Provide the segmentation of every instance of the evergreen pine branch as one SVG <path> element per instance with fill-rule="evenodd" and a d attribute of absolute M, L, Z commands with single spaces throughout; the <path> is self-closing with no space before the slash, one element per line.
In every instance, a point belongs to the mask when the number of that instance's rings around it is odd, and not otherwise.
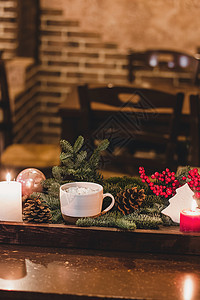
<path fill-rule="evenodd" d="M 70 168 L 74 168 L 74 162 L 72 158 L 68 158 L 63 160 L 61 159 L 62 166 L 58 166 L 61 168 L 63 176 L 65 174 L 67 174 L 67 170 Z"/>
<path fill-rule="evenodd" d="M 47 202 L 50 209 L 53 210 L 60 210 L 60 203 L 58 198 L 49 197 L 46 202 Z"/>
<path fill-rule="evenodd" d="M 164 226 L 179 226 L 179 224 L 174 222 L 173 221 L 169 216 L 162 214 L 161 213 L 161 218 Z"/>
<path fill-rule="evenodd" d="M 167 201 L 168 203 L 168 200 L 162 200 L 164 199 L 159 196 L 154 195 L 156 194 L 148 195 L 148 192 L 147 194 L 144 200 L 143 199 L 142 207 L 153 207 L 155 203 L 157 203 L 161 205 L 164 204 L 162 203 Z"/>
<path fill-rule="evenodd" d="M 60 155 L 60 161 L 63 161 L 61 162 L 68 160 L 73 156 L 71 155 L 73 154 L 69 153 L 62 152 Z"/>
<path fill-rule="evenodd" d="M 137 227 L 135 222 L 131 220 L 130 222 L 130 220 L 126 220 L 122 218 L 118 218 L 115 223 L 116 225 L 116 227 L 118 227 L 122 229 L 129 230 L 135 230 Z"/>
<path fill-rule="evenodd" d="M 67 141 L 65 140 L 61 140 L 60 143 L 61 148 L 63 152 L 69 153 L 73 153 L 73 148 L 71 144 Z"/>
<path fill-rule="evenodd" d="M 190 166 L 186 166 L 182 168 L 181 168 L 178 170 L 176 175 L 177 179 L 180 183 L 180 184 L 184 184 L 186 182 L 182 180 L 182 177 L 186 177 L 187 178 L 186 181 L 187 181 L 191 180 L 188 178 L 189 170 L 190 172 L 191 168 Z"/>
<path fill-rule="evenodd" d="M 58 210 L 56 209 L 60 210 L 60 201 L 58 196 L 54 197 L 53 196 L 49 194 L 43 193 L 41 193 L 35 192 L 31 194 L 30 199 L 33 199 L 38 197 L 39 195 L 41 202 L 43 202 L 48 205 L 49 209 L 52 210 Z"/>
<path fill-rule="evenodd" d="M 85 151 L 81 151 L 81 152 L 77 154 L 76 163 L 75 161 L 74 167 L 77 168 L 83 164 L 85 159 L 87 158 L 87 152 Z"/>
<path fill-rule="evenodd" d="M 80 172 L 81 171 L 71 168 L 68 169 L 68 174 L 70 175 L 74 175 L 74 176 Z"/>
<path fill-rule="evenodd" d="M 57 182 L 55 182 L 49 187 L 48 192 L 50 196 L 51 194 L 51 197 L 58 198 L 59 200 L 59 196 L 60 184 Z"/>
<path fill-rule="evenodd" d="M 154 202 L 154 205 L 151 207 L 142 207 L 138 209 L 135 213 L 136 215 L 140 214 L 144 214 L 152 216 L 161 216 L 161 211 L 164 207 L 163 206 L 158 204 L 157 206 Z"/>
<path fill-rule="evenodd" d="M 100 152 L 104 151 L 105 150 L 106 150 L 109 145 L 109 141 L 106 139 L 104 140 L 102 140 L 94 151 L 94 152 L 90 158 L 89 162 L 92 167 L 96 168 L 98 165 L 100 158 Z"/>
<path fill-rule="evenodd" d="M 63 220 L 62 215 L 60 209 L 54 209 L 56 210 L 51 210 L 52 218 L 52 223 L 56 224 L 61 223 L 63 223 Z"/>
<path fill-rule="evenodd" d="M 74 153 L 78 153 L 78 152 L 82 147 L 84 142 L 84 138 L 81 136 L 79 136 L 75 142 L 73 147 L 73 151 Z"/>
<path fill-rule="evenodd" d="M 76 225 L 80 227 L 89 227 L 93 226 L 98 227 L 115 227 L 123 229 L 132 230 L 134 230 L 136 227 L 135 222 L 123 219 L 122 220 L 121 214 L 114 212 L 110 212 L 96 218 L 89 217 L 85 218 L 81 218 L 76 221 Z"/>
<path fill-rule="evenodd" d="M 109 143 L 110 143 L 108 139 L 105 139 L 101 141 L 98 145 L 96 149 L 97 152 L 101 152 L 107 149 L 109 145 Z"/>
<path fill-rule="evenodd" d="M 51 186 L 55 181 L 55 179 L 53 178 L 49 178 L 45 180 L 42 185 L 44 189 L 49 189 Z"/>
<path fill-rule="evenodd" d="M 122 177 L 111 177 L 106 180 L 106 184 L 107 183 L 118 185 L 123 189 L 124 189 L 128 186 L 136 186 L 140 189 L 142 189 L 142 187 L 145 191 L 146 187 L 146 184 L 142 182 L 142 180 L 141 179 L 137 177 L 132 177 L 124 176 Z"/>
<path fill-rule="evenodd" d="M 158 229 L 161 224 L 163 223 L 161 218 L 156 216 L 151 216 L 143 214 L 137 214 L 139 215 L 133 214 L 129 214 L 131 215 L 124 216 L 123 218 L 130 221 L 135 222 L 137 229 Z"/>
<path fill-rule="evenodd" d="M 61 181 L 62 179 L 62 168 L 61 170 L 59 166 L 54 166 L 52 169 L 52 174 L 55 180 L 57 181 Z"/>
<path fill-rule="evenodd" d="M 47 204 L 47 195 L 44 193 L 37 192 L 33 192 L 30 196 L 30 200 L 31 198 L 32 200 L 36 198 L 40 197 L 41 202 L 45 202 L 43 203 Z"/>
<path fill-rule="evenodd" d="M 114 177 L 110 177 L 105 180 L 106 183 L 109 184 L 114 184 L 114 185 L 118 184 L 118 183 L 123 181 L 124 177 L 120 177 L 116 176 Z"/>
<path fill-rule="evenodd" d="M 103 177 L 98 171 L 98 167 L 100 159 L 101 154 L 100 152 L 106 149 L 109 143 L 108 140 L 104 140 L 100 142 L 100 143 L 94 151 L 89 160 L 87 157 L 87 151 L 81 150 L 83 146 L 84 140 L 83 136 L 79 136 L 75 142 L 73 147 L 68 141 L 62 140 L 60 141 L 62 152 L 60 156 L 61 165 L 53 167 L 52 170 L 53 179 L 61 184 L 68 182 L 69 178 L 78 181 L 82 180 L 102 183 Z M 49 190 L 49 185 L 48 188 Z"/>
<path fill-rule="evenodd" d="M 115 198 L 117 194 L 121 191 L 122 191 L 122 189 L 119 185 L 115 184 L 117 185 L 113 184 L 110 184 L 104 181 L 104 183 L 103 187 L 104 193 L 109 193 L 107 192 L 111 193 Z"/>

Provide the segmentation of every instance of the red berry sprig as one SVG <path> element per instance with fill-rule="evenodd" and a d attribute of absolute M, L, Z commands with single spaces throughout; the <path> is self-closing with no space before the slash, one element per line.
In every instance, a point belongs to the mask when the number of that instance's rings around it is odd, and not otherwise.
<path fill-rule="evenodd" d="M 171 171 L 167 168 L 163 171 L 161 172 L 163 173 L 155 172 L 152 176 L 151 174 L 151 178 L 155 180 L 155 182 L 150 181 L 149 177 L 147 176 L 143 167 L 140 167 L 139 169 L 140 177 L 142 180 L 142 182 L 146 182 L 149 186 L 153 193 L 157 195 L 158 196 L 162 196 L 166 198 L 168 198 L 172 196 L 176 193 L 176 189 L 181 186 L 180 185 L 179 181 L 176 179 L 175 174 L 174 172 L 169 172 Z M 158 183 L 160 182 L 161 184 Z"/>
<path fill-rule="evenodd" d="M 189 178 L 188 184 L 191 189 L 195 192 L 199 192 L 200 190 L 200 174 L 198 173 L 198 169 L 196 168 L 193 169 L 188 172 L 188 180 Z M 184 180 L 185 178 L 182 177 L 182 180 Z M 187 177 L 186 179 L 187 180 Z"/>
<path fill-rule="evenodd" d="M 200 175 L 197 168 L 192 169 L 189 171 L 187 176 L 182 176 L 181 180 L 181 184 L 177 179 L 174 172 L 171 172 L 167 167 L 162 173 L 156 172 L 150 177 L 156 182 L 152 182 L 146 174 L 144 169 L 145 168 L 141 167 L 139 169 L 140 177 L 142 180 L 142 182 L 146 182 L 149 186 L 153 193 L 157 195 L 158 196 L 162 196 L 166 198 L 173 196 L 176 192 L 176 189 L 182 185 L 186 183 L 188 183 L 189 187 L 193 190 L 195 194 L 194 197 L 198 199 L 200 199 Z"/>

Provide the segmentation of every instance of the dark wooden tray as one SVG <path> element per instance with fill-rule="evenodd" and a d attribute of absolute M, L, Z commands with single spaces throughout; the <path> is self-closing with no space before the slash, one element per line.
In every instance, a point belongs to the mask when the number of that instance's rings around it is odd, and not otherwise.
<path fill-rule="evenodd" d="M 159 253 L 176 254 L 191 254 L 200 255 L 200 233 L 184 233 L 180 232 L 179 227 L 162 227 L 158 230 L 145 230 L 125 231 L 115 228 L 79 227 L 72 225 L 51 224 L 45 225 L 40 225 L 6 222 L 0 222 L 0 243 L 8 244 L 27 245 L 34 246 L 53 247 L 76 248 L 119 251 Z"/>

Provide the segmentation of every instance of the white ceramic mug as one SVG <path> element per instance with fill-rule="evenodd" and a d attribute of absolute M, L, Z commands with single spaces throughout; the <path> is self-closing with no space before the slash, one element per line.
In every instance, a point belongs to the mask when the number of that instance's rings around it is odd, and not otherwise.
<path fill-rule="evenodd" d="M 104 213 L 108 211 L 114 206 L 115 200 L 113 196 L 109 193 L 103 194 L 103 187 L 97 183 L 87 182 L 74 182 L 70 183 L 67 183 L 61 186 L 60 187 L 60 199 L 61 209 L 62 215 L 76 218 L 79 217 L 86 217 L 95 216 L 101 213 Z M 74 194 L 69 192 L 68 189 L 72 187 L 84 188 L 92 190 L 87 194 Z M 111 197 L 112 201 L 111 203 L 105 210 L 101 211 L 102 209 L 103 200 L 106 196 Z"/>

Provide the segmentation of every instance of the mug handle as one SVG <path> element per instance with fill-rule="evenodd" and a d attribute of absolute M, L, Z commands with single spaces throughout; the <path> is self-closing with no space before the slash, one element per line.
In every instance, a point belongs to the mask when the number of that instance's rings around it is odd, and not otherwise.
<path fill-rule="evenodd" d="M 115 200 L 112 194 L 108 193 L 104 193 L 106 194 L 103 194 L 103 199 L 106 197 L 110 197 L 112 200 L 111 204 L 105 209 L 99 214 L 101 215 L 107 212 L 108 211 L 114 206 Z"/>

